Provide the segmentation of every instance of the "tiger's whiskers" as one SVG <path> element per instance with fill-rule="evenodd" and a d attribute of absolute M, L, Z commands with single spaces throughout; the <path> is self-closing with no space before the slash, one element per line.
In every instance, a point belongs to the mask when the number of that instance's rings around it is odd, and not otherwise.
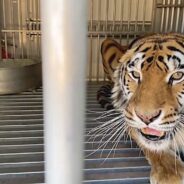
<path fill-rule="evenodd" d="M 128 127 L 126 123 L 125 124 L 125 119 L 123 113 L 117 112 L 117 111 L 113 109 L 113 110 L 106 111 L 102 113 L 101 114 L 101 115 L 94 120 L 99 123 L 100 123 L 100 125 L 90 130 L 89 129 L 88 135 L 91 135 L 89 139 L 88 138 L 89 142 L 92 138 L 92 145 L 99 136 L 100 138 L 100 140 L 98 142 L 98 148 L 96 149 L 86 156 L 87 157 L 88 157 L 93 154 L 100 150 L 101 150 L 100 158 L 102 155 L 105 149 L 110 142 L 113 144 L 111 149 L 110 150 L 103 163 L 106 161 L 106 160 L 111 154 L 113 150 L 115 155 L 115 151 L 114 149 L 117 149 L 117 147 L 121 139 L 125 133 L 126 131 L 127 133 Z"/>

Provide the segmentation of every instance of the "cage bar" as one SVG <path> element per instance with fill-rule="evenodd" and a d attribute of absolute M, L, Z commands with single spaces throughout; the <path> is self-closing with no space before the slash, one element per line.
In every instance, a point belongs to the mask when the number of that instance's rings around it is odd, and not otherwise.
<path fill-rule="evenodd" d="M 84 117 L 84 88 L 85 65 L 86 57 L 86 38 L 87 32 L 85 24 L 86 24 L 86 3 L 82 0 L 72 0 L 68 1 L 62 0 L 55 0 L 49 1 L 41 0 L 42 20 L 42 43 L 43 51 L 42 55 L 43 59 L 43 76 L 45 127 L 46 173 L 46 182 L 49 184 L 81 184 L 82 180 L 82 152 L 83 148 L 82 144 L 83 140 L 82 135 L 83 135 Z M 80 47 L 78 44 L 78 40 L 80 40 Z M 72 30 L 75 26 L 75 31 Z"/>

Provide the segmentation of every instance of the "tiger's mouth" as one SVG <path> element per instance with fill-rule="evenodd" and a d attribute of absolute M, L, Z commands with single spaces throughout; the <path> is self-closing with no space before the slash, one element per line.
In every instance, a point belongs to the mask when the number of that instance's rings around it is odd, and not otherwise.
<path fill-rule="evenodd" d="M 165 139 L 166 135 L 166 132 L 157 130 L 156 129 L 148 128 L 149 127 L 140 129 L 140 132 L 142 136 L 149 140 L 153 141 L 157 141 Z"/>

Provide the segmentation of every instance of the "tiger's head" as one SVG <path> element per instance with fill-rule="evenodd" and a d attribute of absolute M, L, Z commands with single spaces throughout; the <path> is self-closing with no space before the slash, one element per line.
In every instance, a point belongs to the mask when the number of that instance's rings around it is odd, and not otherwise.
<path fill-rule="evenodd" d="M 183 113 L 184 109 L 184 36 L 177 34 L 157 34 L 136 40 L 122 57 L 120 60 L 120 64 L 115 72 L 115 81 L 112 98 L 114 106 L 116 109 L 124 114 L 127 126 L 129 127 L 129 131 L 131 135 L 138 143 L 142 147 L 150 150 L 157 151 L 165 150 L 170 147 L 184 145 L 184 117 Z"/>

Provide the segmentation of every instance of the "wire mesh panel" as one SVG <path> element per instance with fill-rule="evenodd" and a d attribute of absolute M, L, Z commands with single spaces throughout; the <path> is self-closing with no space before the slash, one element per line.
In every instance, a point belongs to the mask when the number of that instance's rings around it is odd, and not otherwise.
<path fill-rule="evenodd" d="M 101 62 L 100 47 L 103 40 L 107 37 L 111 37 L 115 39 L 123 45 L 129 44 L 131 40 L 140 35 L 155 32 L 184 32 L 184 0 L 107 0 L 88 0 L 88 50 L 87 73 L 87 79 L 91 81 L 96 81 L 105 80 L 103 69 Z M 41 58 L 41 51 L 40 47 L 41 43 L 41 35 L 40 4 L 40 0 L 0 0 L 1 4 L 1 46 L 2 58 Z"/>
<path fill-rule="evenodd" d="M 89 34 L 88 33 L 89 41 L 89 59 L 88 64 L 87 77 L 90 81 L 95 80 L 99 81 L 105 79 L 101 63 L 100 48 L 101 43 L 105 38 L 110 37 L 114 38 L 122 44 L 127 45 L 130 41 L 138 36 L 138 35 L 147 33 L 148 32 L 153 32 L 154 14 L 154 1 L 152 0 L 146 1 L 148 0 L 89 0 L 89 7 L 88 16 L 89 22 L 88 26 Z"/>
<path fill-rule="evenodd" d="M 105 79 L 101 62 L 100 52 L 100 48 L 101 42 L 107 37 L 115 38 L 114 39 L 124 45 L 130 44 L 131 40 L 140 35 L 144 35 L 150 33 L 158 32 L 162 33 L 167 32 L 184 32 L 184 0 L 119 0 L 89 0 L 89 9 L 88 13 L 89 21 L 88 27 L 89 33 L 89 57 L 87 75 L 90 81 L 96 80 L 97 81 Z"/>
<path fill-rule="evenodd" d="M 154 31 L 157 32 L 178 32 L 183 33 L 184 31 L 184 1 L 182 0 L 158 0 L 156 4 L 155 15 L 156 15 L 154 27 Z"/>
<path fill-rule="evenodd" d="M 40 50 L 40 1 L 38 0 L 1 0 L 1 11 L 2 13 L 1 18 L 2 16 L 1 23 L 1 40 L 2 54 L 2 58 L 39 58 L 41 57 Z"/>

